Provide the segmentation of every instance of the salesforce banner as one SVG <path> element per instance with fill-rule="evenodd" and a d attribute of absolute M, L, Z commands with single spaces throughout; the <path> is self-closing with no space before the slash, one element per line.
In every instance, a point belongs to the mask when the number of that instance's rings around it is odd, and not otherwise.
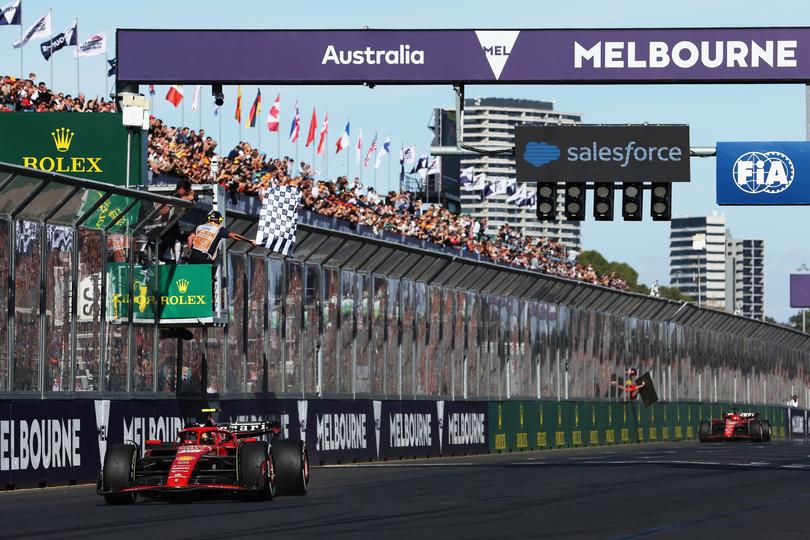
<path fill-rule="evenodd" d="M 389 30 L 155 30 L 117 29 L 118 81 L 145 83 L 278 83 L 282 84 L 423 83 L 486 83 L 725 82 L 802 82 L 810 80 L 810 28 L 669 28 L 661 29 L 589 29 L 435 30 L 413 29 Z"/>
<path fill-rule="evenodd" d="M 518 125 L 515 129 L 516 174 L 518 182 L 640 182 L 644 181 L 671 182 L 690 180 L 689 156 L 689 128 L 685 125 Z"/>
<path fill-rule="evenodd" d="M 810 142 L 718 142 L 716 161 L 716 196 L 718 205 L 803 205 L 810 204 Z"/>

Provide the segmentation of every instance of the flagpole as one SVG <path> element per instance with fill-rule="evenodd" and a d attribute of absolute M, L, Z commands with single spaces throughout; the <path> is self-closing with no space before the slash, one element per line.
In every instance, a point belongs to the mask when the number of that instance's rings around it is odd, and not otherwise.
<path fill-rule="evenodd" d="M 280 145 L 280 117 L 279 120 L 279 125 L 277 131 L 277 147 L 276 158 L 279 159 L 281 158 Z"/>
<path fill-rule="evenodd" d="M 21 42 L 20 51 L 20 78 L 24 80 L 25 78 L 24 74 L 23 57 L 23 48 L 22 44 L 23 36 L 23 28 L 22 19 L 20 19 L 20 44 Z"/>
<path fill-rule="evenodd" d="M 181 114 L 180 127 L 181 129 L 185 127 L 184 116 L 184 106 L 181 105 L 180 110 L 181 110 Z M 106 52 L 105 55 L 106 57 Z"/>
<path fill-rule="evenodd" d="M 388 157 L 388 182 L 387 182 L 389 190 L 390 192 L 391 180 L 391 153 L 389 150 Z"/>
<path fill-rule="evenodd" d="M 76 65 L 77 87 L 77 96 L 80 92 L 80 74 L 79 65 L 78 42 L 78 18 L 76 18 L 74 22 L 74 35 L 77 44 L 75 52 L 76 54 Z M 105 77 L 105 84 L 108 84 L 108 77 Z M 105 62 L 105 68 L 108 68 L 109 64 Z"/>
<path fill-rule="evenodd" d="M 201 98 L 198 94 L 198 101 L 196 105 L 198 109 L 198 134 L 199 136 L 199 132 L 202 128 L 202 109 Z M 200 87 L 200 92 L 201 94 L 202 90 Z"/>
<path fill-rule="evenodd" d="M 108 69 L 109 64 L 108 61 L 107 44 L 106 40 L 108 35 L 107 28 L 104 32 L 105 42 L 105 69 Z M 106 94 L 105 99 L 109 99 L 109 77 L 107 77 L 105 72 L 105 90 Z M 78 44 L 77 46 L 77 58 L 78 56 Z M 116 69 L 116 81 L 117 79 L 117 67 Z M 78 34 L 77 36 L 77 44 L 78 42 Z M 151 106 L 151 100 L 150 102 L 150 108 Z"/>
<path fill-rule="evenodd" d="M 51 54 L 49 58 L 50 74 L 50 85 L 51 89 L 54 89 L 53 80 L 53 27 L 52 12 L 52 8 L 49 8 L 49 16 L 48 16 L 50 23 L 50 44 Z"/>

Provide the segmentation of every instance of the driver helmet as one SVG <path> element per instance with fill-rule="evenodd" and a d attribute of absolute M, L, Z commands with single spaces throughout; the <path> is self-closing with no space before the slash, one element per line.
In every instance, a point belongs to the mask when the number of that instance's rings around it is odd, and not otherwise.
<path fill-rule="evenodd" d="M 209 222 L 221 224 L 223 221 L 223 217 L 221 213 L 215 210 L 212 211 L 207 214 L 207 221 Z"/>

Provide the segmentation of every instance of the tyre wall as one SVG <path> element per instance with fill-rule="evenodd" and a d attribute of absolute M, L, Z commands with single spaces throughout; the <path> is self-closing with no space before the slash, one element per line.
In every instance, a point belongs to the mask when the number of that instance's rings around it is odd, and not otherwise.
<path fill-rule="evenodd" d="M 284 437 L 306 441 L 312 464 L 329 464 L 533 450 L 630 443 L 695 439 L 700 418 L 717 417 L 732 404 L 680 403 L 657 403 L 648 409 L 639 403 L 583 401 L 485 401 L 274 399 L 231 400 L 216 402 L 186 400 L 12 400 L 0 401 L 0 490 L 95 482 L 108 444 L 133 440 L 142 447 L 147 439 L 171 440 L 187 422 L 200 422 L 209 416 L 203 409 L 217 410 L 209 415 L 218 421 L 279 420 Z M 774 437 L 784 437 L 789 423 L 784 407 L 766 406 L 756 409 L 772 423 Z M 792 410 L 792 415 L 806 425 L 804 411 Z"/>

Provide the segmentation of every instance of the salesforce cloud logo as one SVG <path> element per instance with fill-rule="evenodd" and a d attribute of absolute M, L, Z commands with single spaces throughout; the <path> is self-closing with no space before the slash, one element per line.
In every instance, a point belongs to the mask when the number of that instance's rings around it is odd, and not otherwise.
<path fill-rule="evenodd" d="M 542 142 L 530 142 L 526 144 L 523 156 L 523 159 L 527 162 L 536 167 L 540 167 L 559 159 L 560 155 L 560 151 L 559 147 Z"/>

